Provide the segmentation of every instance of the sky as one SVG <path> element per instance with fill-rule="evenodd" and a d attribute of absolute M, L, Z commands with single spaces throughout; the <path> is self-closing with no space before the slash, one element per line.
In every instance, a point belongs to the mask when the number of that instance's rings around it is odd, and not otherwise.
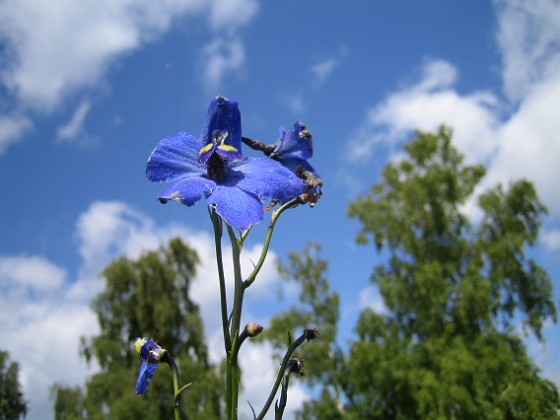
<path fill-rule="evenodd" d="M 211 224 L 203 201 L 190 208 L 174 203 L 160 205 L 155 198 L 165 187 L 145 180 L 145 162 L 160 139 L 182 130 L 198 136 L 211 98 L 220 94 L 239 101 L 244 135 L 271 143 L 277 139 L 279 129 L 303 120 L 313 134 L 315 154 L 311 162 L 324 179 L 323 196 L 316 207 L 301 207 L 284 213 L 276 226 L 269 258 L 260 276 L 248 292 L 243 320 L 263 323 L 296 298 L 297 290 L 280 282 L 273 262 L 311 241 L 322 244 L 321 257 L 329 260 L 329 281 L 341 297 L 340 339 L 347 343 L 359 312 L 366 307 L 385 310 L 376 288 L 368 280 L 374 265 L 385 261 L 373 248 L 355 245 L 359 224 L 345 216 L 348 203 L 368 191 L 388 162 L 397 159 L 415 129 L 434 131 L 442 122 L 454 128 L 454 142 L 469 164 L 486 164 L 488 171 L 478 191 L 525 177 L 532 181 L 548 210 L 538 241 L 529 254 L 551 274 L 555 304 L 560 302 L 560 199 L 555 171 L 560 155 L 560 4 L 553 0 L 498 0 L 487 2 L 432 0 L 384 0 L 259 2 L 255 0 L 50 0 L 3 0 L 0 4 L 0 319 L 0 345 L 20 367 L 20 380 L 30 409 L 27 419 L 40 420 L 54 417 L 48 387 L 55 382 L 70 385 L 82 384 L 97 368 L 78 357 L 79 336 L 93 336 L 100 330 L 89 302 L 104 287 L 99 272 L 114 258 L 123 254 L 133 259 L 179 235 L 198 251 L 202 263 L 190 294 L 200 305 L 213 361 L 222 356 Z M 270 348 L 252 345 L 241 349 L 242 366 L 263 365 L 263 375 L 245 378 L 244 400 L 258 407 L 265 399 L 276 368 L 269 358 Z M 558 326 L 548 321 L 544 328 L 545 344 L 526 336 L 529 353 L 543 370 L 543 375 L 560 385 L 560 337 Z M 245 273 L 257 257 L 264 237 L 265 222 L 251 231 L 244 254 Z M 295 409 L 308 397 L 305 388 L 292 381 L 287 408 Z M 475 223 L 479 214 L 471 202 L 464 209 Z M 276 305 L 280 293 L 285 302 Z"/>

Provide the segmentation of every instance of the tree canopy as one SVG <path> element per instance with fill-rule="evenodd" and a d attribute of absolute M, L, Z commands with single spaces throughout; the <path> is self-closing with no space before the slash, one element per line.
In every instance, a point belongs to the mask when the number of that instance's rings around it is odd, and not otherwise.
<path fill-rule="evenodd" d="M 358 339 L 351 347 L 348 356 L 348 369 L 353 380 L 347 384 L 349 410 L 357 415 L 372 418 L 546 418 L 558 416 L 558 392 L 552 383 L 539 377 L 539 370 L 528 357 L 519 333 L 524 328 L 540 337 L 545 319 L 556 321 L 556 309 L 553 303 L 551 281 L 545 270 L 528 256 L 527 249 L 535 244 L 545 207 L 539 200 L 533 184 L 526 180 L 512 181 L 507 188 L 499 185 L 480 194 L 477 199 L 482 219 L 473 224 L 464 212 L 465 204 L 476 199 L 474 193 L 485 173 L 484 166 L 465 166 L 462 155 L 452 146 L 452 130 L 442 126 L 437 133 L 418 132 L 413 140 L 404 146 L 406 157 L 385 167 L 380 183 L 372 187 L 369 193 L 349 204 L 348 214 L 360 222 L 362 227 L 357 239 L 361 243 L 374 243 L 378 250 L 387 249 L 390 256 L 386 264 L 375 267 L 371 280 L 378 286 L 388 311 L 385 315 L 368 310 L 363 312 L 356 327 Z"/>
<path fill-rule="evenodd" d="M 132 345 L 135 337 L 150 336 L 167 349 L 181 368 L 183 383 L 193 382 L 181 400 L 181 409 L 184 415 L 188 412 L 190 419 L 206 419 L 219 418 L 222 387 L 216 367 L 209 362 L 202 324 L 198 308 L 189 295 L 190 284 L 195 274 L 198 258 L 195 251 L 177 239 L 172 239 L 167 246 L 144 254 L 135 261 L 122 256 L 107 266 L 102 275 L 106 283 L 105 290 L 98 295 L 91 306 L 98 316 L 101 333 L 96 336 L 82 339 L 81 351 L 86 360 L 98 362 L 101 371 L 87 380 L 85 394 L 78 388 L 69 388 L 59 384 L 53 386 L 53 397 L 55 401 L 55 415 L 57 419 L 126 419 L 135 418 L 167 419 L 173 417 L 173 397 L 171 375 L 167 365 L 161 365 L 145 395 L 134 395 L 140 360 Z"/>
<path fill-rule="evenodd" d="M 317 367 L 324 381 L 317 398 L 305 403 L 300 418 L 361 419 L 460 418 L 493 419 L 558 418 L 559 394 L 553 383 L 540 377 L 540 372 L 528 355 L 522 340 L 522 330 L 542 338 L 543 323 L 548 319 L 556 321 L 556 309 L 553 303 L 551 281 L 545 270 L 528 256 L 528 249 L 535 244 L 545 207 L 539 200 L 533 184 L 526 180 L 513 181 L 506 187 L 500 185 L 474 196 L 485 172 L 482 165 L 466 166 L 463 157 L 452 144 L 452 131 L 442 126 L 437 133 L 417 132 L 415 138 L 404 146 L 405 156 L 387 165 L 378 184 L 373 185 L 368 193 L 349 204 L 348 214 L 362 224 L 356 240 L 362 244 L 374 244 L 377 251 L 386 250 L 387 262 L 374 267 L 371 280 L 379 289 L 387 310 L 380 314 L 368 308 L 361 313 L 355 328 L 356 337 L 345 352 L 337 351 L 337 363 L 325 364 L 329 357 L 325 350 Z M 328 290 L 328 282 L 324 276 L 326 265 L 304 253 L 290 255 L 291 277 L 301 282 L 302 302 L 317 301 L 315 289 L 309 290 L 309 284 L 321 284 L 322 290 Z M 312 312 L 300 307 L 271 321 L 294 328 L 300 318 L 336 323 L 337 317 L 325 318 L 325 308 L 312 304 Z M 464 209 L 476 201 L 482 217 L 473 222 Z"/>

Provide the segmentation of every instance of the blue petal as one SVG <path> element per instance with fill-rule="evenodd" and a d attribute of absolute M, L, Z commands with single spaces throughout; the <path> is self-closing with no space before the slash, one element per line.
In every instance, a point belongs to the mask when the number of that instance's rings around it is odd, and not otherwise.
<path fill-rule="evenodd" d="M 199 151 L 201 147 L 201 143 L 194 137 L 182 131 L 160 141 L 148 160 L 146 168 L 146 176 L 150 181 L 161 182 L 167 182 L 174 181 L 190 174 L 203 174 L 205 171 L 205 166 L 197 162 Z"/>
<path fill-rule="evenodd" d="M 319 176 L 318 174 L 312 166 L 305 160 L 293 158 L 288 158 L 290 159 L 278 159 L 278 163 L 279 162 L 285 167 L 289 169 L 294 172 L 296 171 L 297 167 L 302 166 L 304 167 L 304 169 L 314 174 L 315 176 Z"/>
<path fill-rule="evenodd" d="M 255 195 L 248 193 L 229 183 L 229 184 L 221 184 L 207 197 L 207 201 L 216 211 L 230 226 L 244 230 L 262 221 L 263 217 L 263 208 L 261 202 Z"/>
<path fill-rule="evenodd" d="M 216 184 L 213 180 L 200 176 L 189 176 L 182 179 L 173 185 L 164 190 L 158 197 L 161 202 L 165 203 L 170 200 L 177 201 L 188 206 L 192 206 L 201 199 L 202 194 L 209 194 L 216 188 Z"/>
<path fill-rule="evenodd" d="M 300 122 L 296 122 L 293 128 L 286 133 L 283 129 L 281 129 L 279 142 L 274 152 L 281 158 L 296 158 L 304 160 L 311 158 L 313 151 L 312 136 L 307 137 L 301 133 L 306 127 Z"/>
<path fill-rule="evenodd" d="M 135 390 L 135 394 L 143 394 L 149 383 L 152 380 L 154 373 L 158 366 L 158 364 L 152 364 L 145 362 L 147 361 L 142 361 L 137 381 Z"/>
<path fill-rule="evenodd" d="M 248 158 L 244 160 L 233 162 L 230 167 L 244 176 L 236 180 L 236 185 L 240 188 L 257 196 L 280 200 L 286 200 L 298 196 L 304 192 L 306 185 L 291 171 L 283 166 L 278 162 L 272 159 L 266 158 Z"/>
<path fill-rule="evenodd" d="M 207 115 L 201 132 L 200 141 L 203 147 L 212 142 L 212 133 L 216 130 L 227 131 L 228 135 L 223 144 L 235 147 L 240 153 L 241 149 L 241 119 L 238 104 L 235 100 L 231 100 L 221 96 L 213 98 L 209 106 Z"/>

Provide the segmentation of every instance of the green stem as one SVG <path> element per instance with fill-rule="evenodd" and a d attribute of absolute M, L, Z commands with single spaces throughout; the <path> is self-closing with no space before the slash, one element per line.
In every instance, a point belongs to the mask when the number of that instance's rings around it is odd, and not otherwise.
<path fill-rule="evenodd" d="M 212 208 L 210 215 L 213 225 L 214 230 L 215 246 L 219 279 L 222 325 L 225 351 L 228 359 L 231 349 L 232 342 L 229 330 L 228 310 L 226 289 L 221 241 L 223 222 L 219 215 Z M 230 412 L 232 405 L 231 372 L 229 368 L 226 371 L 226 403 L 227 411 Z"/>
<path fill-rule="evenodd" d="M 216 255 L 219 278 L 221 309 L 222 326 L 223 330 L 224 342 L 226 353 L 231 349 L 231 337 L 228 330 L 228 317 L 227 300 L 225 280 L 221 243 L 222 227 L 222 220 L 213 209 L 211 212 L 211 219 L 213 224 L 215 241 Z"/>
<path fill-rule="evenodd" d="M 306 339 L 310 339 L 307 328 L 302 335 L 291 344 L 286 353 L 284 357 L 275 382 L 267 400 L 258 416 L 256 416 L 256 419 L 259 420 L 263 419 L 267 412 L 276 394 L 284 376 L 284 374 L 290 360 L 292 354 Z"/>
<path fill-rule="evenodd" d="M 268 251 L 274 228 L 275 224 L 279 217 L 285 210 L 294 206 L 298 203 L 299 198 L 294 198 L 284 204 L 277 210 L 272 213 L 271 219 L 266 234 L 265 239 L 261 253 L 260 257 L 251 273 L 243 283 L 243 287 L 247 288 L 253 283 L 263 264 L 265 260 Z"/>
<path fill-rule="evenodd" d="M 171 355 L 166 351 L 162 359 L 170 366 L 172 372 L 172 376 L 174 395 L 174 416 L 175 420 L 180 420 L 179 395 L 180 391 L 186 388 L 184 387 L 179 390 L 179 380 L 178 376 L 179 376 L 178 368 Z"/>
<path fill-rule="evenodd" d="M 229 408 L 228 417 L 231 420 L 237 419 L 240 373 L 238 362 L 238 356 L 241 340 L 239 340 L 240 332 L 240 326 L 244 293 L 240 262 L 241 248 L 241 241 L 237 239 L 232 227 L 226 224 L 232 247 L 232 252 L 234 275 L 234 298 L 232 315 L 230 329 L 230 336 L 233 338 L 228 356 L 227 368 L 228 372 L 227 376 L 230 393 L 231 404 Z"/>

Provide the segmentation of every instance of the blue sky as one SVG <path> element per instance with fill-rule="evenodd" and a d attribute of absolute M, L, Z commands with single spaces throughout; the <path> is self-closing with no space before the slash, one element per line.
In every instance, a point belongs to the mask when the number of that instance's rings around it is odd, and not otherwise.
<path fill-rule="evenodd" d="M 312 162 L 324 179 L 324 196 L 315 208 L 299 208 L 282 216 L 274 235 L 272 257 L 285 257 L 289 250 L 300 250 L 309 241 L 319 242 L 330 265 L 329 279 L 341 296 L 342 338 L 349 339 L 357 315 L 366 305 L 384 310 L 378 294 L 368 281 L 373 265 L 382 261 L 372 248 L 353 244 L 359 226 L 344 215 L 349 201 L 365 192 L 415 129 L 433 130 L 442 122 L 454 127 L 456 144 L 470 163 L 486 163 L 489 172 L 480 189 L 523 177 L 533 180 L 549 211 L 539 241 L 531 255 L 551 273 L 556 304 L 559 300 L 560 201 L 555 172 L 560 154 L 560 6 L 553 0 L 517 0 L 486 2 L 430 0 L 422 1 L 304 1 L 260 2 L 253 0 L 115 0 L 53 1 L 7 0 L 0 3 L 0 236 L 0 320 L 3 326 L 0 343 L 20 365 L 25 394 L 31 405 L 28 419 L 47 419 L 53 417 L 47 386 L 56 381 L 71 385 L 81 383 L 97 366 L 87 366 L 78 358 L 78 338 L 99 330 L 88 303 L 103 286 L 97 275 L 114 256 L 125 254 L 133 258 L 178 234 L 195 247 L 204 260 L 192 293 L 201 306 L 214 359 L 220 356 L 220 336 L 216 316 L 217 300 L 209 219 L 203 202 L 190 209 L 173 203 L 162 206 L 154 199 L 163 186 L 149 183 L 144 176 L 146 158 L 161 138 L 182 130 L 198 136 L 211 96 L 222 95 L 239 100 L 244 135 L 273 143 L 281 126 L 288 128 L 298 119 L 307 124 L 314 137 L 315 155 Z M 280 284 L 271 261 L 248 294 L 245 321 L 268 322 L 280 287 L 288 298 L 295 296 L 293 289 Z M 546 376 L 557 381 L 560 376 L 560 337 L 556 324 L 545 325 L 546 347 L 528 337 L 528 348 Z M 246 378 L 246 397 L 257 407 L 274 372 L 270 362 L 267 373 L 258 378 Z M 251 232 L 246 259 L 256 259 L 263 234 L 263 225 Z M 270 349 L 247 347 L 243 363 L 260 363 Z M 293 407 L 306 398 L 303 389 L 295 386 L 289 400 Z M 475 223 L 479 215 L 473 202 L 464 208 Z"/>

